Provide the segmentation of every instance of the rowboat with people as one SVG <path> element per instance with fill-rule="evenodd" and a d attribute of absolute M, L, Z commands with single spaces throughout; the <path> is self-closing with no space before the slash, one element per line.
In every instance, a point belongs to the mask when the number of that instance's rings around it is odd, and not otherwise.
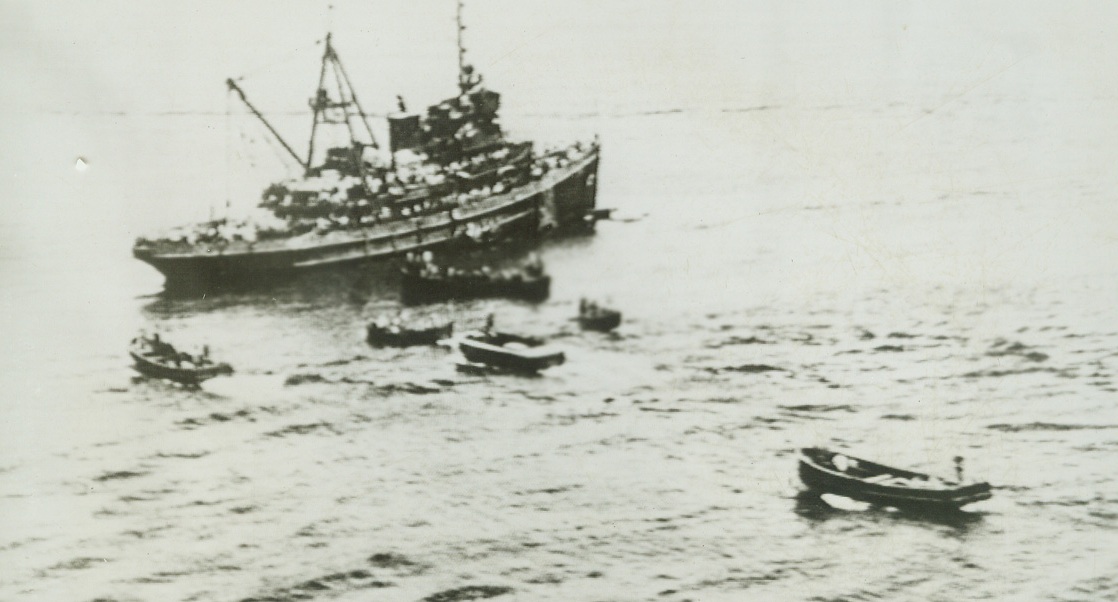
<path fill-rule="evenodd" d="M 992 496 L 992 487 L 986 482 L 964 482 L 962 476 L 962 457 L 956 457 L 956 478 L 952 480 L 918 472 L 892 467 L 822 448 L 803 448 L 799 460 L 799 477 L 808 488 L 818 493 L 830 493 L 873 504 L 901 508 L 956 510 L 972 503 L 988 499 Z"/>
<path fill-rule="evenodd" d="M 508 139 L 499 122 L 500 94 L 486 87 L 479 72 L 466 63 L 460 1 L 458 9 L 458 89 L 453 96 L 429 106 L 425 113 L 409 112 L 403 98 L 397 97 L 398 111 L 387 116 L 388 144 L 378 142 L 367 111 L 361 106 L 330 34 L 325 39 L 318 87 L 310 100 L 311 126 L 307 153 L 297 153 L 247 97 L 240 78 L 227 80 L 227 85 L 299 167 L 299 174 L 267 186 L 253 216 L 242 220 L 218 219 L 136 239 L 132 254 L 164 274 L 169 288 L 210 283 L 243 283 L 338 264 L 383 260 L 436 248 L 469 247 L 505 241 L 535 241 L 548 232 L 590 229 L 603 214 L 595 212 L 600 147 L 597 139 L 541 150 L 533 142 Z M 324 142 L 342 137 L 346 144 L 334 147 Z"/>
<path fill-rule="evenodd" d="M 600 305 L 597 302 L 585 299 L 580 299 L 578 321 L 582 329 L 603 332 L 613 331 L 621 324 L 622 315 L 620 311 Z"/>
<path fill-rule="evenodd" d="M 190 386 L 197 386 L 213 377 L 233 374 L 233 368 L 227 363 L 217 363 L 210 359 L 208 346 L 204 347 L 201 353 L 193 354 L 182 352 L 156 334 L 136 336 L 130 344 L 129 351 L 135 369 L 142 374 L 150 377 L 169 380 Z"/>
<path fill-rule="evenodd" d="M 547 299 L 550 294 L 551 278 L 545 272 L 542 262 L 536 256 L 517 269 L 492 269 L 487 266 L 474 269 L 467 269 L 437 264 L 429 258 L 411 256 L 401 270 L 401 291 L 403 302 L 410 304 L 439 302 L 455 299 L 471 299 L 493 297 L 503 297 L 537 302 Z"/>
<path fill-rule="evenodd" d="M 486 365 L 491 367 L 524 373 L 536 373 L 547 368 L 565 363 L 565 354 L 561 351 L 548 347 L 542 339 L 492 330 L 488 328 L 484 330 L 468 333 L 459 341 L 459 347 L 462 353 L 469 362 Z"/>
<path fill-rule="evenodd" d="M 449 339 L 453 334 L 454 322 L 448 319 L 430 319 L 424 322 L 410 322 L 403 320 L 399 317 L 388 318 L 382 317 L 368 324 L 366 334 L 366 339 L 369 344 L 380 347 L 401 347 L 437 345 L 440 340 Z"/>

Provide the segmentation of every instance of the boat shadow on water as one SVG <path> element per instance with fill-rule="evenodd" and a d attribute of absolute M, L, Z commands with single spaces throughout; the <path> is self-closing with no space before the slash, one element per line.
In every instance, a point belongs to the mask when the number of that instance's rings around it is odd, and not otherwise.
<path fill-rule="evenodd" d="M 812 523 L 821 523 L 832 519 L 857 516 L 876 523 L 918 523 L 945 526 L 960 531 L 966 531 L 982 523 L 985 513 L 944 507 L 934 508 L 900 508 L 861 502 L 832 494 L 821 494 L 806 489 L 797 493 L 794 499 L 794 513 Z M 831 504 L 823 495 L 833 496 Z"/>
<path fill-rule="evenodd" d="M 136 399 L 145 404 L 153 404 L 171 406 L 176 406 L 186 402 L 228 401 L 228 397 L 206 389 L 202 384 L 186 384 L 152 376 L 137 374 L 129 377 L 128 387 L 121 390 L 132 392 L 136 394 Z"/>
<path fill-rule="evenodd" d="M 455 369 L 461 374 L 479 377 L 487 377 L 491 376 L 502 377 L 513 377 L 523 379 L 543 379 L 544 375 L 537 371 L 529 371 L 512 369 L 472 362 L 464 359 L 460 359 L 455 362 Z"/>

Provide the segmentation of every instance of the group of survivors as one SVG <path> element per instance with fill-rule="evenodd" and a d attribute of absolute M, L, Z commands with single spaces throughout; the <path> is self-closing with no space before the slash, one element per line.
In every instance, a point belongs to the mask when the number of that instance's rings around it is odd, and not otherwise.
<path fill-rule="evenodd" d="M 175 243 L 220 245 L 243 241 L 251 245 L 260 240 L 287 238 L 309 234 L 323 235 L 333 231 L 359 228 L 447 213 L 455 218 L 455 210 L 466 209 L 484 200 L 504 194 L 544 177 L 551 171 L 564 168 L 584 157 L 591 149 L 580 142 L 564 149 L 550 151 L 533 157 L 530 144 L 512 145 L 442 165 L 419 153 L 404 150 L 396 154 L 407 157 L 390 168 L 375 166 L 367 162 L 362 169 L 339 167 L 319 170 L 316 174 L 271 185 L 264 192 L 260 207 L 266 214 L 250 220 L 219 220 L 184 228 L 170 234 L 165 241 Z"/>

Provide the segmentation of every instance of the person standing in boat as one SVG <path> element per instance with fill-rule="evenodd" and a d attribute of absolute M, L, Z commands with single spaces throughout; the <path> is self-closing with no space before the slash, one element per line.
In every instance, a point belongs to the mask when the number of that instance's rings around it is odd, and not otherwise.
<path fill-rule="evenodd" d="M 529 259 L 525 267 L 525 272 L 532 277 L 539 277 L 543 275 L 544 267 L 539 255 L 533 252 L 529 257 Z"/>
<path fill-rule="evenodd" d="M 176 356 L 177 352 L 173 345 L 166 342 L 162 341 L 158 333 L 153 333 L 150 345 L 152 350 L 155 355 L 166 358 L 171 358 Z"/>

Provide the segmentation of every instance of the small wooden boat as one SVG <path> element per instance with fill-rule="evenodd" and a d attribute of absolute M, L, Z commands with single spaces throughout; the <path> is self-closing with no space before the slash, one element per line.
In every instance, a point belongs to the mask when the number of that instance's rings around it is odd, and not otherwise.
<path fill-rule="evenodd" d="M 966 483 L 948 480 L 922 473 L 891 467 L 821 448 L 805 448 L 800 451 L 799 474 L 804 484 L 817 493 L 830 493 L 869 503 L 900 508 L 915 508 L 956 510 L 968 504 L 988 499 L 992 496 L 990 484 L 984 482 Z"/>
<path fill-rule="evenodd" d="M 435 274 L 404 271 L 402 279 L 402 295 L 404 302 L 409 304 L 439 302 L 454 299 L 469 299 L 493 297 L 504 297 L 534 301 L 541 301 L 547 299 L 550 293 L 551 277 L 545 274 L 532 275 L 521 272 L 488 274 L 483 272 L 441 273 Z"/>
<path fill-rule="evenodd" d="M 453 322 L 448 320 L 420 326 L 389 322 L 373 322 L 367 325 L 367 342 L 372 345 L 382 347 L 405 347 L 425 345 L 435 345 L 441 340 L 451 337 L 453 333 Z"/>
<path fill-rule="evenodd" d="M 486 269 L 467 270 L 437 265 L 427 262 L 411 262 L 402 269 L 402 295 L 404 302 L 409 304 L 439 302 L 454 299 L 465 299 L 495 297 L 504 297 L 535 301 L 546 300 L 550 294 L 551 278 L 544 272 L 543 265 L 538 260 L 516 270 L 490 271 Z"/>
<path fill-rule="evenodd" d="M 189 386 L 198 386 L 203 382 L 212 378 L 233 373 L 232 367 L 226 363 L 216 363 L 210 360 L 207 353 L 196 356 L 176 351 L 170 344 L 161 341 L 157 338 L 137 337 L 131 344 L 129 352 L 133 360 L 135 369 L 146 376 L 174 381 Z"/>
<path fill-rule="evenodd" d="M 534 373 L 552 366 L 562 365 L 566 360 L 563 352 L 546 347 L 542 340 L 508 333 L 484 331 L 466 334 L 459 344 L 460 349 L 468 361 L 519 372 Z"/>
<path fill-rule="evenodd" d="M 620 325 L 622 316 L 619 311 L 601 306 L 594 302 L 583 299 L 580 302 L 580 309 L 578 319 L 580 325 L 583 329 L 603 332 L 607 332 L 616 328 Z"/>

